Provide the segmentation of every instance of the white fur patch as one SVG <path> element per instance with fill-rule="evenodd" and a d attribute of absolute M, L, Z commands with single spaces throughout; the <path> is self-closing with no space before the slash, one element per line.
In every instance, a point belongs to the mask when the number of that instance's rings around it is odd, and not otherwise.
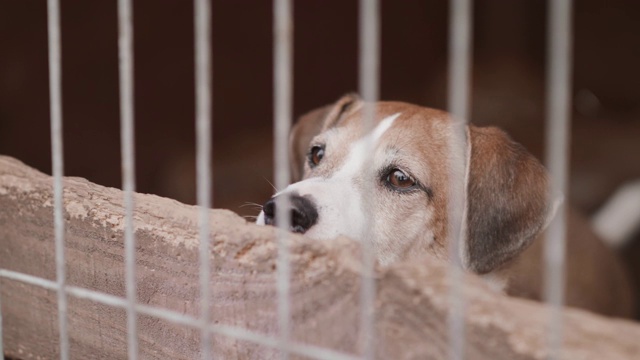
<path fill-rule="evenodd" d="M 296 192 L 302 196 L 309 195 L 316 204 L 319 215 L 318 223 L 308 230 L 306 235 L 316 239 L 328 239 L 343 235 L 359 240 L 365 235 L 367 223 L 363 206 L 363 199 L 365 195 L 356 184 L 356 178 L 363 173 L 364 168 L 367 163 L 373 160 L 370 155 L 377 145 L 383 135 L 392 125 L 399 116 L 399 112 L 382 120 L 371 133 L 363 137 L 351 145 L 347 156 L 341 167 L 330 178 L 310 178 L 294 184 L 289 185 L 286 189 L 277 194 Z M 257 220 L 257 224 L 264 225 L 264 215 L 262 211 Z"/>
<path fill-rule="evenodd" d="M 508 281 L 506 277 L 499 274 L 489 273 L 481 275 L 482 280 L 494 291 L 499 292 L 504 292 L 507 287 Z"/>
<path fill-rule="evenodd" d="M 261 211 L 256 220 L 256 224 L 259 225 L 265 225 L 264 214 L 264 213 L 265 212 Z"/>
<path fill-rule="evenodd" d="M 365 164 L 371 161 L 370 155 L 382 136 L 391 126 L 400 113 L 397 113 L 382 120 L 371 133 L 360 139 L 352 145 L 345 162 L 342 167 L 333 177 L 350 177 L 361 172 Z"/>

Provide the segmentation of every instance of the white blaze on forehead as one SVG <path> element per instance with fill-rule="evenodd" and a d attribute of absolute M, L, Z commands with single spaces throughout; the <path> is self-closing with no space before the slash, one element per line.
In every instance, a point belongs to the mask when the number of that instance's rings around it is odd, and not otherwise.
<path fill-rule="evenodd" d="M 370 134 L 367 135 L 355 142 L 351 147 L 348 157 L 342 167 L 333 177 L 339 177 L 347 175 L 352 175 L 360 171 L 367 160 L 371 161 L 372 157 L 368 155 L 371 154 L 383 134 L 391 127 L 393 123 L 400 115 L 400 112 L 383 119 Z"/>
<path fill-rule="evenodd" d="M 400 113 L 396 113 L 383 119 L 376 127 L 371 135 L 373 138 L 373 142 L 378 141 L 383 134 L 389 129 L 395 120 L 396 118 L 400 116 Z"/>

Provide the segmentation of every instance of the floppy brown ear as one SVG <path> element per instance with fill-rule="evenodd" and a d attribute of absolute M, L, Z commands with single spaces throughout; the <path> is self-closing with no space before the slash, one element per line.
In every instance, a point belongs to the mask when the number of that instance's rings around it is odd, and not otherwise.
<path fill-rule="evenodd" d="M 360 101 L 360 97 L 356 94 L 347 94 L 334 103 L 311 111 L 301 116 L 293 127 L 290 134 L 290 165 L 292 182 L 296 182 L 302 179 L 304 167 L 309 149 L 309 145 L 312 139 L 321 132 L 339 123 L 345 113 L 353 108 L 353 104 Z"/>
<path fill-rule="evenodd" d="M 466 253 L 463 261 L 468 269 L 480 274 L 491 272 L 513 259 L 528 247 L 546 226 L 555 209 L 550 203 L 548 195 L 548 177 L 545 169 L 538 160 L 525 150 L 521 145 L 514 142 L 502 131 L 496 128 L 481 128 L 469 125 L 470 157 L 467 194 L 467 236 Z"/>

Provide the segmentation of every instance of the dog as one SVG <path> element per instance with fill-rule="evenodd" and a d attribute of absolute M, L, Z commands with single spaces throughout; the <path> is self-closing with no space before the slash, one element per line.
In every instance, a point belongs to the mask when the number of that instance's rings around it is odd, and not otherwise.
<path fill-rule="evenodd" d="M 290 143 L 292 183 L 265 203 L 257 219 L 259 226 L 276 224 L 276 198 L 287 195 L 291 208 L 291 231 L 319 240 L 345 236 L 360 241 L 369 240 L 379 265 L 384 266 L 411 259 L 428 262 L 429 256 L 449 260 L 448 244 L 449 220 L 458 221 L 465 235 L 463 243 L 459 245 L 459 262 L 465 270 L 480 276 L 494 287 L 511 295 L 541 300 L 543 292 L 542 236 L 546 227 L 555 214 L 561 199 L 550 196 L 548 174 L 541 163 L 500 129 L 462 124 L 446 112 L 401 102 L 378 102 L 370 105 L 376 118 L 372 127 L 365 122 L 365 102 L 354 94 L 348 94 L 332 104 L 303 115 L 291 130 Z M 569 207 L 568 222 L 565 303 L 569 305 L 612 316 L 629 317 L 633 315 L 634 296 L 629 278 L 616 256 L 591 230 L 588 222 Z M 448 211 L 450 185 L 458 184 L 464 206 L 458 213 Z M 464 128 L 464 136 L 456 136 L 456 126 Z"/>

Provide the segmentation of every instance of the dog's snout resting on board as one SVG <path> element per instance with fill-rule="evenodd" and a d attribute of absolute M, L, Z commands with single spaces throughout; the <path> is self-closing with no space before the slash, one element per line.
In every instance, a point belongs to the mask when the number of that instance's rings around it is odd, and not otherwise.
<path fill-rule="evenodd" d="M 316 223 L 318 218 L 318 213 L 313 202 L 306 198 L 295 194 L 289 194 L 289 202 L 291 218 L 291 231 L 299 233 L 304 233 Z M 266 225 L 275 225 L 276 208 L 275 210 L 276 204 L 275 196 L 264 204 L 263 209 L 263 220 Z"/>
<path fill-rule="evenodd" d="M 258 224 L 277 224 L 277 197 L 288 195 L 290 208 L 291 230 L 319 240 L 341 236 L 370 241 L 379 264 L 386 265 L 409 259 L 427 261 L 437 258 L 448 260 L 448 223 L 451 214 L 461 223 L 465 236 L 459 247 L 460 262 L 466 270 L 484 277 L 487 281 L 511 294 L 541 299 L 543 271 L 541 252 L 543 231 L 553 217 L 561 201 L 561 196 L 550 196 L 547 172 L 537 159 L 497 128 L 464 125 L 463 138 L 457 136 L 454 127 L 461 125 L 446 112 L 399 102 L 379 102 L 374 104 L 375 118 L 373 126 L 366 125 L 363 113 L 364 102 L 356 95 L 346 95 L 335 103 L 313 111 L 301 117 L 292 130 L 290 140 L 292 184 L 279 192 L 265 204 L 257 220 Z M 616 255 L 591 232 L 589 223 L 569 209 L 568 215 L 566 303 L 609 315 L 631 316 L 633 296 L 628 278 Z M 462 195 L 464 206 L 458 212 L 448 213 L 450 186 L 455 186 L 455 193 Z"/>

